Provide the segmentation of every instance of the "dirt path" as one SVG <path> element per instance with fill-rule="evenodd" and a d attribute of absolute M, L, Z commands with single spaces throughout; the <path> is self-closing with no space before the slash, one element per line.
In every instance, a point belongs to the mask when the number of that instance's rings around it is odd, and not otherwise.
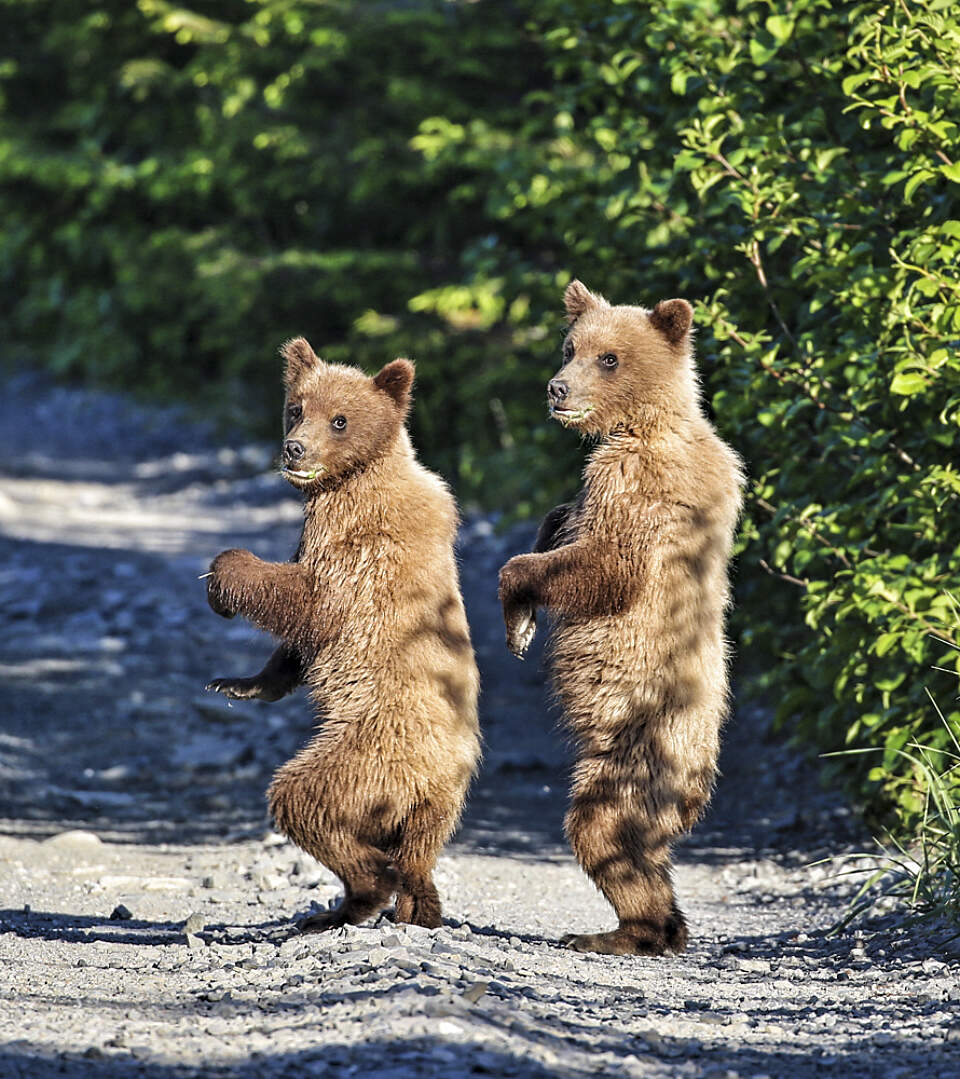
<path fill-rule="evenodd" d="M 505 651 L 494 592 L 497 566 L 530 538 L 523 529 L 499 539 L 483 518 L 467 522 L 461 549 L 466 599 L 484 679 L 482 716 L 488 752 L 464 826 L 437 875 L 449 923 L 436 932 L 384 925 L 313 937 L 290 936 L 290 919 L 336 899 L 334 878 L 269 830 L 262 797 L 271 773 L 308 736 L 308 706 L 302 693 L 276 705 L 228 704 L 201 691 L 209 677 L 257 670 L 271 643 L 244 624 L 222 622 L 207 610 L 198 576 L 218 549 L 244 544 L 263 556 L 288 557 L 297 536 L 300 506 L 269 469 L 269 452 L 255 448 L 223 450 L 178 417 L 102 395 L 43 391 L 29 378 L 7 384 L 0 412 L 0 658 L 4 707 L 0 743 L 0 1076 L 350 1076 L 750 1076 L 960 1076 L 958 954 L 927 931 L 912 934 L 876 920 L 862 932 L 827 936 L 846 900 L 812 861 L 863 842 L 843 802 L 821 793 L 809 768 L 768 735 L 763 713 L 741 708 L 730 725 L 718 795 L 708 818 L 678 852 L 678 891 L 690 920 L 694 945 L 681 959 L 651 960 L 582 956 L 557 947 L 559 934 L 609 926 L 611 914 L 573 862 L 561 837 L 565 757 L 546 705 L 536 657 L 520 665 Z"/>

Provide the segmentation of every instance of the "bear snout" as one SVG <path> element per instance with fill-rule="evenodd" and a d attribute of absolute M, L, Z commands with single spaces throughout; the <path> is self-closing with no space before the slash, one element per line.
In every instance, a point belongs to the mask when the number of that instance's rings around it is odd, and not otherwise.
<path fill-rule="evenodd" d="M 282 452 L 284 460 L 289 463 L 294 463 L 300 460 L 306 452 L 303 443 L 297 440 L 287 439 L 283 444 Z"/>
<path fill-rule="evenodd" d="M 559 405 L 565 400 L 569 392 L 569 388 L 566 382 L 556 378 L 550 380 L 547 389 L 548 399 L 551 405 Z"/>

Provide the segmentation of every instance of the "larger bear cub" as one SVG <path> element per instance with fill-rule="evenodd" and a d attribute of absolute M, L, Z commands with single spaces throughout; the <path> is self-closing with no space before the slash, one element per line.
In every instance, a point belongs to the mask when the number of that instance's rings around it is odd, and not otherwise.
<path fill-rule="evenodd" d="M 440 925 L 442 907 L 431 876 L 439 852 L 456 827 L 479 756 L 477 712 L 478 676 L 461 597 L 453 548 L 458 520 L 454 500 L 443 482 L 417 462 L 404 426 L 414 374 L 412 363 L 396 359 L 371 379 L 354 368 L 322 363 L 302 337 L 286 343 L 283 473 L 305 495 L 305 524 L 294 560 L 280 564 L 264 562 L 247 551 L 225 551 L 212 563 L 207 595 L 214 610 L 227 617 L 240 613 L 283 642 L 260 673 L 252 678 L 214 680 L 210 687 L 233 697 L 275 700 L 305 681 L 315 702 L 319 729 L 310 744 L 276 772 L 268 797 L 277 828 L 342 879 L 346 895 L 338 908 L 309 918 L 301 927 L 314 932 L 361 921 L 381 911 L 395 894 L 397 920 L 432 927 Z"/>
<path fill-rule="evenodd" d="M 727 705 L 726 647 L 722 628 L 728 599 L 727 565 L 741 502 L 742 473 L 738 457 L 720 440 L 701 410 L 691 342 L 692 309 L 685 300 L 667 300 L 649 310 L 636 306 L 612 306 L 575 280 L 564 293 L 570 328 L 563 347 L 563 366 L 547 388 L 551 414 L 565 425 L 598 440 L 585 469 L 583 486 L 574 502 L 551 511 L 542 524 L 533 553 L 513 557 L 501 570 L 500 591 L 510 649 L 522 656 L 535 630 L 535 609 L 542 605 L 552 614 L 551 661 L 553 683 L 578 752 L 565 828 L 578 861 L 615 909 L 620 924 L 614 931 L 570 936 L 565 941 L 576 950 L 649 955 L 681 951 L 687 943 L 688 929 L 675 900 L 671 877 L 670 843 L 694 824 L 709 799 L 715 774 L 720 728 Z"/>

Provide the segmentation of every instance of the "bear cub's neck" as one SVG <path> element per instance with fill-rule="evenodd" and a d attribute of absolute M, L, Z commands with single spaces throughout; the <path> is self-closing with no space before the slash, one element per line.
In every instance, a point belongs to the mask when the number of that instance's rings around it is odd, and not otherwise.
<path fill-rule="evenodd" d="M 407 433 L 403 428 L 384 454 L 347 474 L 328 487 L 317 486 L 307 494 L 304 501 L 305 533 L 310 532 L 318 544 L 336 542 L 384 530 L 404 488 L 414 477 L 415 458 Z"/>

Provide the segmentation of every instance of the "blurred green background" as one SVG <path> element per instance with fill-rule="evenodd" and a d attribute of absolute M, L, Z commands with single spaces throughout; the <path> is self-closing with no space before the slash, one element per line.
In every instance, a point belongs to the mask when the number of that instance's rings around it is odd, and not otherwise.
<path fill-rule="evenodd" d="M 54 374 L 196 403 L 228 425 L 274 436 L 279 414 L 279 343 L 302 332 L 324 357 L 373 369 L 399 354 L 419 365 L 413 435 L 424 459 L 451 480 L 462 502 L 529 516 L 573 492 L 584 450 L 545 418 L 544 383 L 558 364 L 562 288 L 574 274 L 615 301 L 648 303 L 679 294 L 695 301 L 705 400 L 722 434 L 746 459 L 751 481 L 738 565 L 735 629 L 744 685 L 777 702 L 780 721 L 821 749 L 872 748 L 836 762 L 875 811 L 908 822 L 923 811 L 923 778 L 901 751 L 915 738 L 945 749 L 949 738 L 923 691 L 930 686 L 953 724 L 960 716 L 955 706 L 957 625 L 960 375 L 960 26 L 952 0 L 840 3 L 826 1 L 668 0 L 656 5 L 608 0 L 342 2 L 317 0 L 209 0 L 184 7 L 158 0 L 3 0 L 0 4 L 0 294 L 6 364 L 43 364 Z"/>

